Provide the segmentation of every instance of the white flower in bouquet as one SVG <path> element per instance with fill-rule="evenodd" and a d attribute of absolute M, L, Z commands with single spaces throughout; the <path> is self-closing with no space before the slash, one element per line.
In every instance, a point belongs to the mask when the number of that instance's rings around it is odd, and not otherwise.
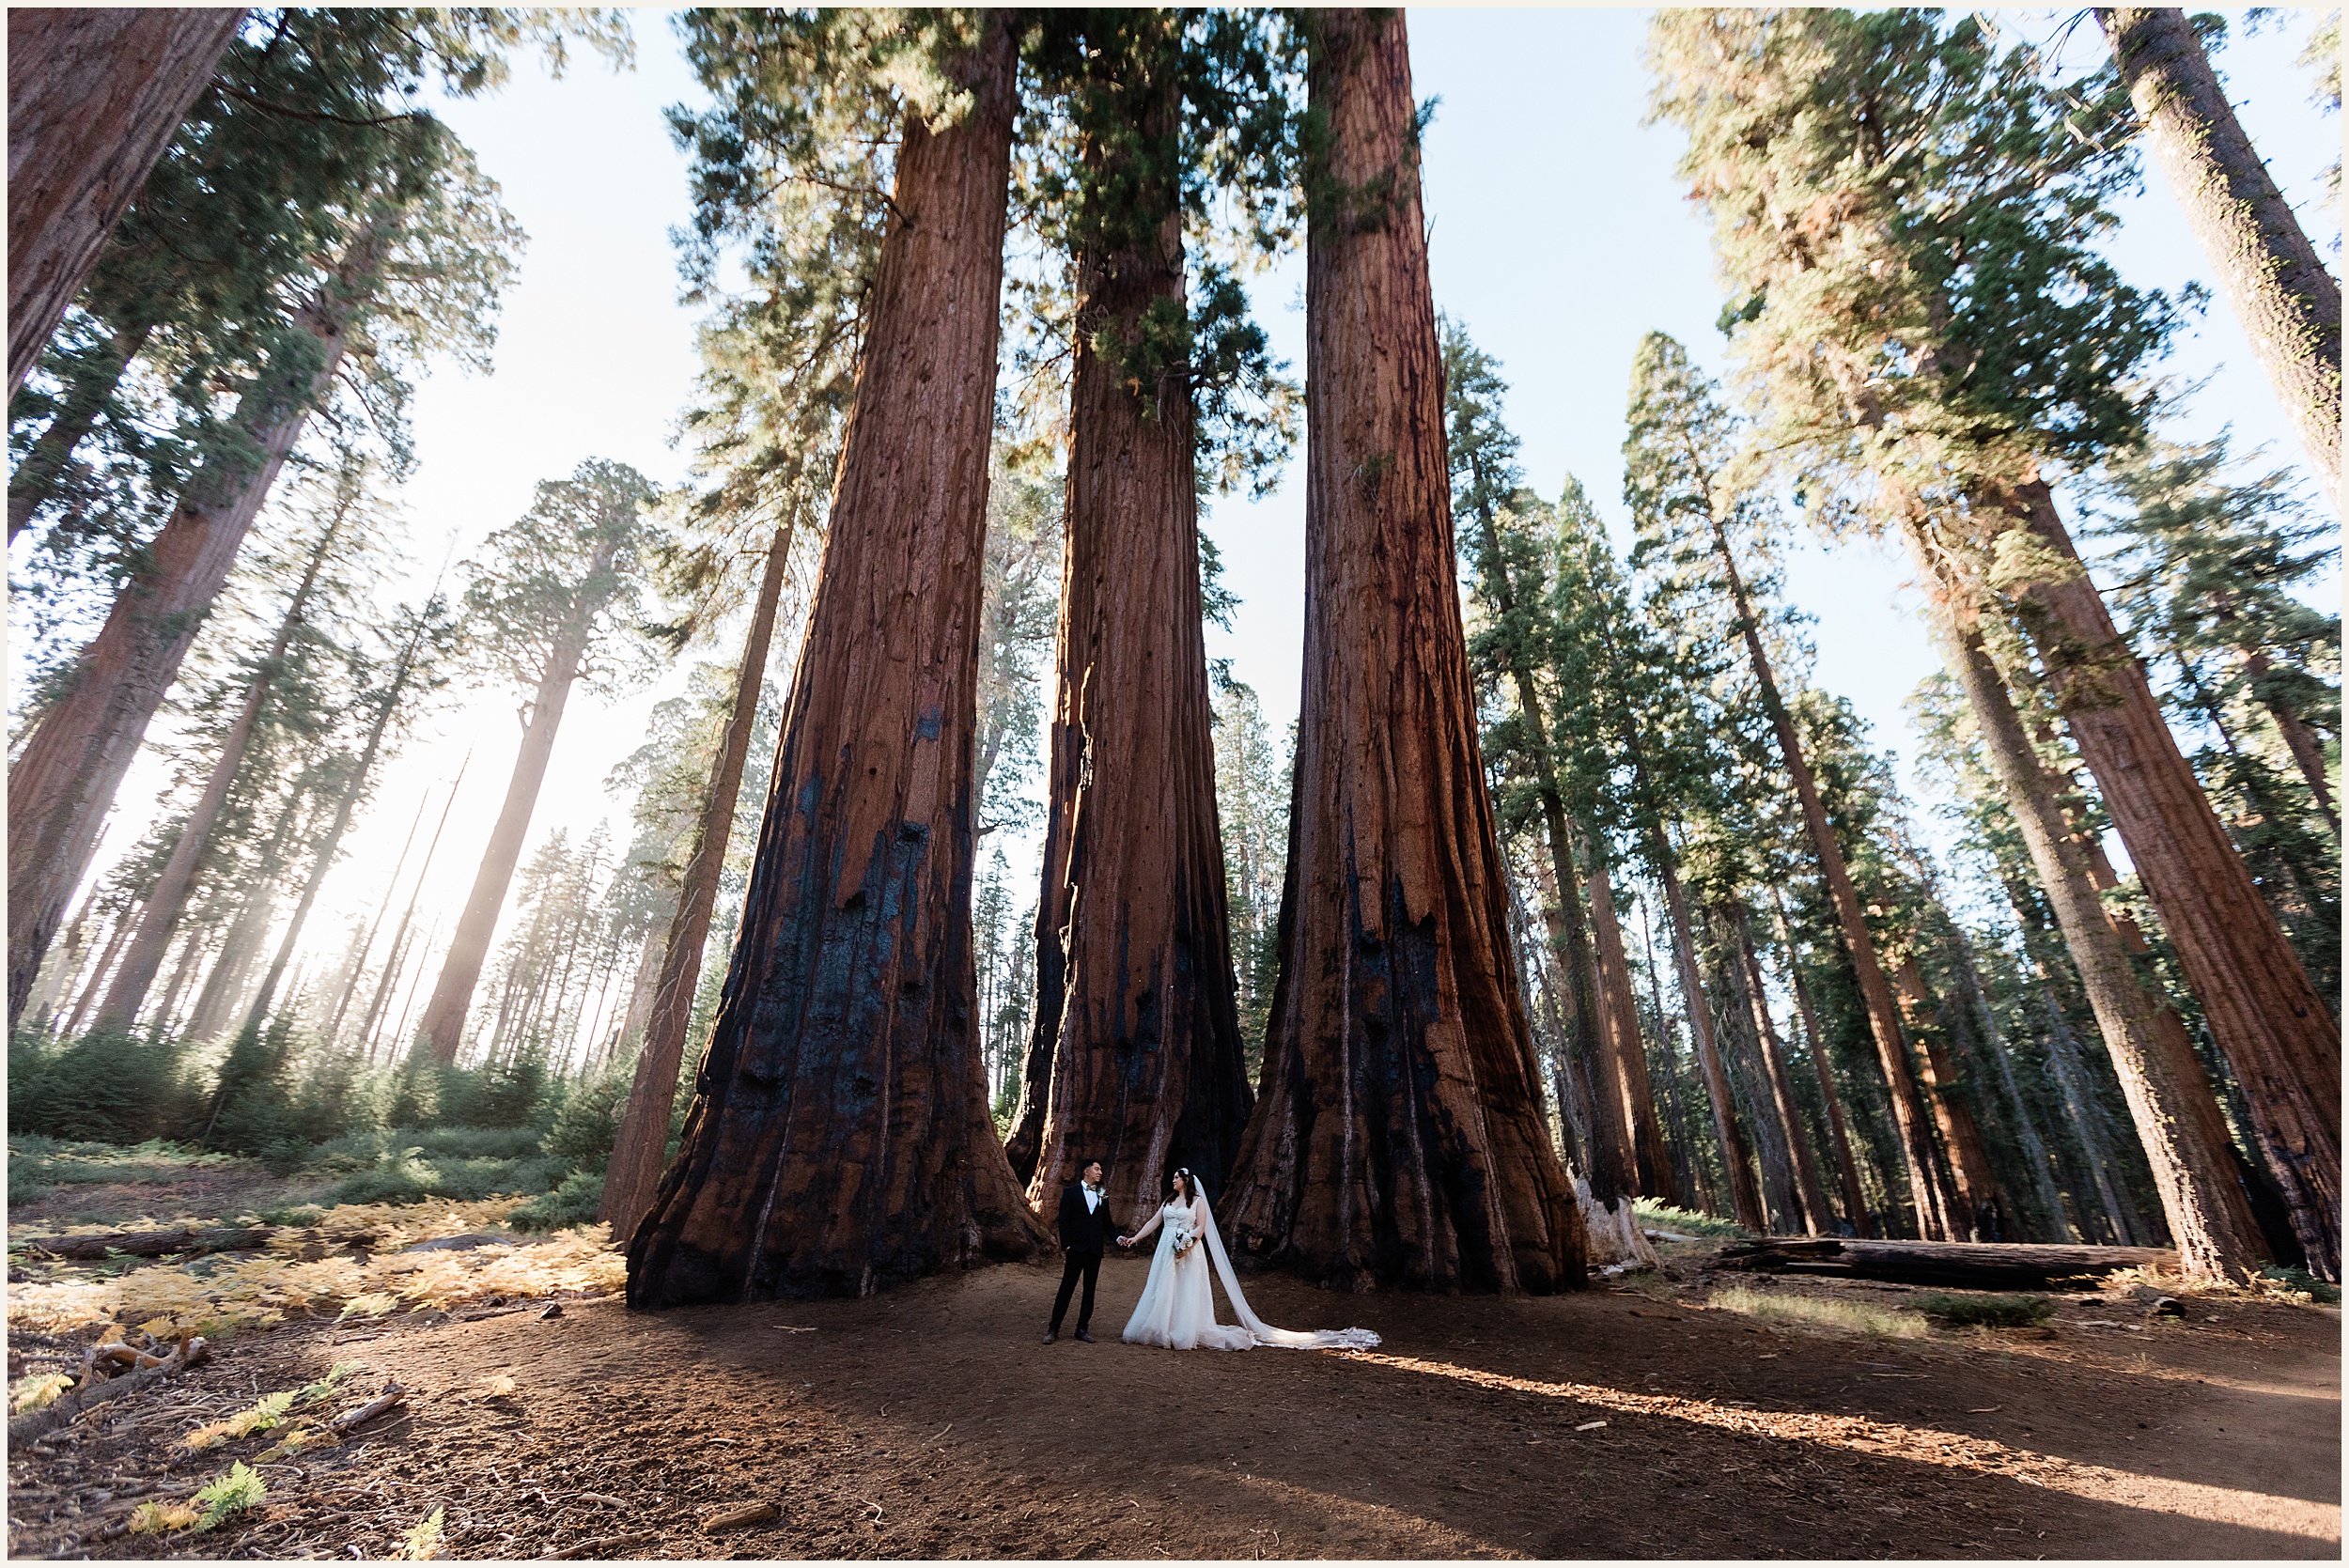
<path fill-rule="evenodd" d="M 1197 1241 L 1197 1234 L 1187 1220 L 1178 1219 L 1169 1227 L 1172 1237 L 1172 1256 L 1179 1261 Z"/>

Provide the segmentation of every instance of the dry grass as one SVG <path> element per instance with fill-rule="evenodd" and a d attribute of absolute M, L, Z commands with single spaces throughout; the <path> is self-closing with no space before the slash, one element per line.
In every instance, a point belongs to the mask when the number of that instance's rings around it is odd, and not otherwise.
<path fill-rule="evenodd" d="M 1789 1327 L 1864 1335 L 1876 1338 L 1917 1339 L 1927 1336 L 1925 1317 L 1915 1312 L 1888 1310 L 1855 1302 L 1788 1294 L 1765 1293 L 1742 1285 L 1717 1289 L 1708 1299 L 1709 1308 L 1728 1311 Z"/>

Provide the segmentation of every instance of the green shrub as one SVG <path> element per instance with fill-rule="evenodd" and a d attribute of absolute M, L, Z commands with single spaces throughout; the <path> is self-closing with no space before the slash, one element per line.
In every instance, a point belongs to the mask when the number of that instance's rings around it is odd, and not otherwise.
<path fill-rule="evenodd" d="M 179 1043 L 118 1030 L 93 1030 L 69 1044 L 55 1046 L 13 1036 L 9 1052 L 8 1131 L 41 1134 L 64 1140 L 131 1143 L 160 1135 L 191 1136 L 201 1129 L 186 1126 L 203 1113 L 201 1099 L 191 1094 L 179 1073 L 182 1052 Z"/>
<path fill-rule="evenodd" d="M 2291 1289 L 2308 1294 L 2317 1302 L 2329 1305 L 2341 1305 L 2341 1297 L 2340 1287 L 2316 1279 L 2304 1267 L 2271 1265 L 2261 1269 L 2261 1277 L 2282 1283 Z"/>
<path fill-rule="evenodd" d="M 1750 1239 L 1751 1234 L 1731 1220 L 1708 1214 L 1690 1211 L 1645 1198 L 1635 1200 L 1634 1214 L 1643 1228 L 1670 1231 L 1686 1235 L 1732 1239 Z"/>
<path fill-rule="evenodd" d="M 1916 1297 L 1917 1309 L 1953 1326 L 1976 1326 L 1999 1327 L 2015 1327 L 2034 1326 L 2054 1314 L 2055 1303 L 2046 1297 L 2025 1295 L 1983 1295 L 1962 1296 L 1935 1293 Z"/>
<path fill-rule="evenodd" d="M 582 1170 L 599 1171 L 608 1165 L 632 1077 L 612 1070 L 590 1079 L 564 1096 L 539 1146 L 545 1154 L 563 1158 Z"/>
<path fill-rule="evenodd" d="M 554 1190 L 527 1201 L 510 1215 L 507 1222 L 516 1230 L 534 1232 L 554 1231 L 590 1224 L 597 1219 L 605 1182 L 601 1172 L 573 1171 Z"/>

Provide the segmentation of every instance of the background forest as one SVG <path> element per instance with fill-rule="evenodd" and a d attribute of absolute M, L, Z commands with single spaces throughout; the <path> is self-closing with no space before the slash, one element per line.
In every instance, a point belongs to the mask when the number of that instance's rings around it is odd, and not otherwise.
<path fill-rule="evenodd" d="M 1744 100 L 1683 18 L 1413 14 L 1455 536 L 1481 753 L 1509 874 L 1509 933 L 1558 1145 L 1601 1211 L 1633 1198 L 1755 1231 L 2157 1244 L 2338 1278 L 2338 1191 L 2297 1187 L 2280 1122 L 2198 955 L 2209 943 L 2128 856 L 2097 775 L 2119 745 L 2064 706 L 2078 671 L 2006 557 L 1955 522 L 2033 489 L 2061 511 L 2224 836 L 2308 990 L 2337 1017 L 2341 993 L 2337 451 L 2311 465 L 2141 144 L 2096 25 L 2068 12 L 1824 21 Z M 743 912 L 852 396 L 897 128 L 869 99 L 814 91 L 778 112 L 754 66 L 771 42 L 736 13 L 253 10 L 11 406 L 10 1150 L 159 1139 L 252 1156 L 315 1182 L 320 1203 L 526 1195 L 515 1222 L 551 1229 L 640 1215 L 682 1127 Z M 1238 1045 L 1255 1079 L 1275 1000 L 1302 639 L 1301 247 L 1296 40 L 1252 21 L 1196 45 L 1214 71 L 1181 185 L 1201 505 L 1199 598 Z M 1077 266 L 1085 239 L 1081 71 L 1040 45 L 1023 61 L 979 617 L 971 907 L 979 1045 L 994 1120 L 1023 1179 L 1038 1168 L 1031 1048 L 1038 1010 Z M 2338 13 L 2250 11 L 2193 22 L 2325 264 L 2337 270 Z M 1906 72 L 1904 108 L 1868 177 L 1804 140 L 1765 171 L 1737 150 L 1769 92 L 1830 100 L 1873 69 Z M 1868 406 L 1812 349 L 1868 364 L 1855 298 L 1925 318 L 1979 364 L 1964 397 Z M 2175 1090 L 2210 1111 L 2150 1154 L 2139 1130 Z M 1885 457 L 1887 424 L 1936 443 L 1935 480 Z M 1804 247 L 1857 229 L 1879 248 L 1838 274 Z M 1939 293 L 1870 296 L 1889 255 Z M 1816 225 L 1738 221 L 1800 189 Z"/>

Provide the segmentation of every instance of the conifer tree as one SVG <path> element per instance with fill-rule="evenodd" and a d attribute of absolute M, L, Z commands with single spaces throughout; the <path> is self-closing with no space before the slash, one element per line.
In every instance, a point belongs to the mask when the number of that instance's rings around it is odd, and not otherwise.
<path fill-rule="evenodd" d="M 1540 1075 L 1507 936 L 1508 892 L 1482 766 L 1456 585 L 1437 331 L 1429 283 L 1405 19 L 1344 9 L 1309 13 L 1306 655 L 1282 932 L 1281 975 L 1257 1101 L 1222 1212 L 1239 1248 L 1332 1284 L 1553 1291 L 1582 1282 L 1582 1220 L 1545 1122 Z"/>
<path fill-rule="evenodd" d="M 894 183 L 867 304 L 855 405 L 844 432 L 822 567 L 793 683 L 739 933 L 679 1151 L 629 1246 L 629 1301 L 639 1308 L 790 1295 L 858 1295 L 934 1270 L 1031 1251 L 1043 1240 L 1005 1163 L 985 1101 L 975 1021 L 971 916 L 975 656 L 1017 55 L 1012 16 L 838 12 L 713 15 L 699 48 L 734 52 L 746 68 L 738 101 L 780 122 L 786 161 L 832 116 L 897 128 Z"/>
<path fill-rule="evenodd" d="M 465 594 L 466 625 L 492 667 L 532 691 L 508 788 L 417 1030 L 418 1042 L 444 1067 L 457 1063 L 478 983 L 570 694 L 582 678 L 625 679 L 631 658 L 630 614 L 641 591 L 635 558 L 648 542 L 645 510 L 658 498 L 651 484 L 626 464 L 589 458 L 567 479 L 540 481 L 530 511 L 485 542 L 486 554 Z"/>
<path fill-rule="evenodd" d="M 58 8 L 26 9 L 8 18 L 8 249 L 9 396 L 13 397 L 125 210 L 136 194 L 244 18 L 243 8 L 162 8 L 117 10 Z"/>
<path fill-rule="evenodd" d="M 1651 34 L 1658 112 L 1679 120 L 1692 139 L 1684 166 L 1715 216 L 1717 249 L 1739 303 L 1724 316 L 1766 419 L 1759 436 L 1831 521 L 1914 525 L 1932 571 L 1945 558 L 2026 625 L 2030 654 L 2100 791 L 2217 1042 L 2239 1079 L 2271 1173 L 2285 1192 L 2314 1271 L 2335 1272 L 2339 1250 L 2339 1032 L 2168 730 L 2146 676 L 2077 555 L 2043 470 L 2091 464 L 2141 438 L 2150 394 L 2135 375 L 2176 318 L 2165 301 L 2125 287 L 2088 241 L 2112 220 L 2107 200 L 2131 175 L 2103 137 L 2121 103 L 2117 88 L 2060 97 L 2023 52 L 1998 50 L 1978 23 L 1918 12 L 1711 11 L 1665 14 Z"/>
<path fill-rule="evenodd" d="M 2172 8 L 2097 8 L 2096 13 L 2155 161 L 2183 209 L 2224 298 L 2236 317 L 2338 513 L 2341 505 L 2341 303 L 2340 288 L 2246 134 L 2206 54 L 2200 23 L 2215 21 Z"/>

